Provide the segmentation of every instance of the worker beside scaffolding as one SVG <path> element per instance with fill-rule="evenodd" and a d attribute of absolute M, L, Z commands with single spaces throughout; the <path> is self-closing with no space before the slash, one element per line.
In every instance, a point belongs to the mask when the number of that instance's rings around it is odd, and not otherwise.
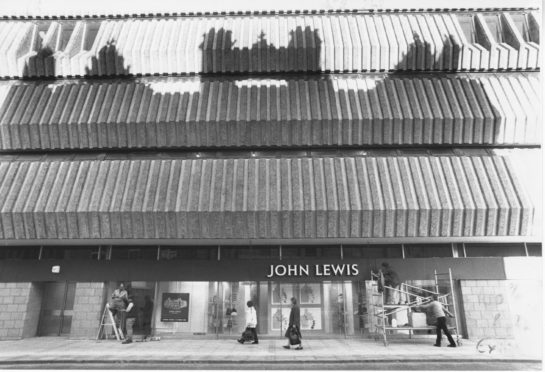
<path fill-rule="evenodd" d="M 421 331 L 431 332 L 435 330 L 439 332 L 447 330 L 446 334 L 451 332 L 456 338 L 455 343 L 451 336 L 449 340 L 451 345 L 461 345 L 459 337 L 459 328 L 456 305 L 456 297 L 454 291 L 454 283 L 450 268 L 447 273 L 434 272 L 434 290 L 403 283 L 397 288 L 387 285 L 385 271 L 371 272 L 372 280 L 370 284 L 369 314 L 370 328 L 375 328 L 374 337 L 377 341 L 381 335 L 385 346 L 387 346 L 389 337 L 408 333 L 409 338 Z M 442 309 L 446 310 L 454 319 L 453 324 L 447 325 L 445 314 L 435 310 L 434 305 L 423 305 L 433 297 L 437 299 Z M 426 312 L 425 319 L 419 318 L 418 310 L 431 310 Z M 394 301 L 387 300 L 389 291 L 398 293 L 394 296 Z M 441 323 L 437 324 L 436 317 L 443 315 Z M 442 288 L 439 283 L 443 282 Z M 395 297 L 399 298 L 396 302 Z"/>
<path fill-rule="evenodd" d="M 383 262 L 381 266 L 381 271 L 384 283 L 385 298 L 386 304 L 402 304 L 400 286 L 401 282 L 399 276 L 396 271 L 393 270 L 387 262 Z"/>
<path fill-rule="evenodd" d="M 442 330 L 449 341 L 448 347 L 456 347 L 456 343 L 452 337 L 449 331 L 447 326 L 446 315 L 454 319 L 454 315 L 450 312 L 446 308 L 442 303 L 438 301 L 438 294 L 432 294 L 432 301 L 426 304 L 422 305 L 414 306 L 414 309 L 418 311 L 423 311 L 430 312 L 435 319 L 436 323 L 436 331 L 437 337 L 434 346 L 441 347 L 442 333 L 441 335 Z"/>

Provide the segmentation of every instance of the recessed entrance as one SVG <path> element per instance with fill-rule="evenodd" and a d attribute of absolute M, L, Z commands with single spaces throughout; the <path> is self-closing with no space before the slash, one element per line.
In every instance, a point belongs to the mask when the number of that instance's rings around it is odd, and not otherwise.
<path fill-rule="evenodd" d="M 42 303 L 38 327 L 38 336 L 54 336 L 69 335 L 71 330 L 76 283 L 72 282 L 47 282 L 42 284 Z"/>

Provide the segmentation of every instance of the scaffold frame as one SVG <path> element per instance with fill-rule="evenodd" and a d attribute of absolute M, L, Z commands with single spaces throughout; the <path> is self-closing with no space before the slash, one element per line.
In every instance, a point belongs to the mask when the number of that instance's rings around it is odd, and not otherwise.
<path fill-rule="evenodd" d="M 374 338 L 377 342 L 382 336 L 384 347 L 389 345 L 389 337 L 394 335 L 396 331 L 407 331 L 410 339 L 413 337 L 414 331 L 435 330 L 436 325 L 430 325 L 414 327 L 409 325 L 397 326 L 392 325 L 391 318 L 396 314 L 404 311 L 409 313 L 419 306 L 429 301 L 430 297 L 434 295 L 438 295 L 438 300 L 442 303 L 447 310 L 453 314 L 453 324 L 447 326 L 452 335 L 455 339 L 458 346 L 462 344 L 459 332 L 460 328 L 458 315 L 454 282 L 450 267 L 446 273 L 440 273 L 434 270 L 434 291 L 404 283 L 401 284 L 400 289 L 385 285 L 383 276 L 381 272 L 375 272 L 371 271 L 371 276 L 374 283 L 372 284 L 373 291 L 372 296 L 379 299 L 378 305 L 374 299 L 369 305 L 371 313 L 375 320 L 374 329 Z M 385 289 L 397 292 L 405 299 L 405 303 L 401 304 L 387 304 L 385 301 Z M 448 282 L 448 293 L 440 293 L 441 282 Z"/>

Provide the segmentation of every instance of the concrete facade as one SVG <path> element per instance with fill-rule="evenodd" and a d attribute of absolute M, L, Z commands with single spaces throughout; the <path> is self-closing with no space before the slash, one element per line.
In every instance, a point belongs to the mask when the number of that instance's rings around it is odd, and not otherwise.
<path fill-rule="evenodd" d="M 493 338 L 541 341 L 542 277 L 525 277 L 527 261 L 504 263 L 498 254 L 468 255 L 464 243 L 541 242 L 541 182 L 537 169 L 540 122 L 538 14 L 535 9 L 470 9 L 368 13 L 351 9 L 337 13 L 291 14 L 259 12 L 253 14 L 139 15 L 75 19 L 16 19 L 0 23 L 0 77 L 0 151 L 0 179 L 0 244 L 7 247 L 0 268 L 0 340 L 28 338 L 44 334 L 49 305 L 68 320 L 59 327 L 72 339 L 95 339 L 104 305 L 118 281 L 140 281 L 140 299 L 154 292 L 154 331 L 160 330 L 163 293 L 190 293 L 193 324 L 186 319 L 163 329 L 210 336 L 227 312 L 229 333 L 238 322 L 231 314 L 253 295 L 250 283 L 241 291 L 241 281 L 257 283 L 260 296 L 272 287 L 265 265 L 311 258 L 319 264 L 360 262 L 360 275 L 349 278 L 356 285 L 369 279 L 369 272 L 386 256 L 403 281 L 429 288 L 433 271 L 446 268 L 454 272 L 457 314 L 463 325 L 457 332 L 470 339 Z M 328 336 L 339 337 L 356 323 L 351 315 L 370 304 L 358 298 L 371 293 L 328 288 L 326 300 L 309 305 L 309 323 L 328 317 L 335 326 L 315 327 Z M 234 256 L 223 260 L 219 244 L 236 245 L 235 238 L 243 245 L 281 245 L 272 261 L 242 261 L 237 267 Z M 365 245 L 377 240 L 382 244 L 449 243 L 447 253 L 404 254 L 369 254 Z M 348 240 L 359 246 L 360 256 L 322 254 L 282 254 L 282 244 L 324 245 Z M 163 260 L 161 254 L 167 240 L 176 248 L 199 249 L 205 240 L 218 241 L 218 249 L 205 262 L 176 253 Z M 272 295 L 259 303 L 274 329 L 282 336 L 283 307 Z M 100 246 L 97 252 L 64 255 L 58 247 Z M 521 146 L 531 149 L 526 168 L 512 161 Z M 299 276 L 286 281 L 295 296 L 299 291 Z M 497 154 L 497 146 L 516 147 L 511 154 Z M 48 284 L 68 288 L 49 296 Z M 148 257 L 132 246 L 150 244 Z M 37 254 L 19 254 L 28 243 Z M 219 281 L 230 283 L 221 290 L 209 287 Z M 523 34 L 516 28 L 521 21 L 529 29 Z M 158 149 L 197 151 L 156 153 Z M 14 153 L 28 149 L 40 154 Z M 408 323 L 408 318 L 398 318 L 398 324 Z M 47 85 L 44 78 L 59 78 Z M 331 281 L 344 281 L 342 273 Z M 494 75 L 473 72 L 496 71 Z"/>
<path fill-rule="evenodd" d="M 507 299 L 507 281 L 503 280 L 462 280 L 461 287 L 463 306 L 467 328 L 467 336 L 471 339 L 478 339 L 486 337 L 490 337 L 509 338 L 514 336 L 513 327 L 509 306 Z"/>
<path fill-rule="evenodd" d="M 0 283 L 0 340 L 18 339 L 35 336 L 37 331 L 42 300 L 41 293 L 37 284 L 26 282 L 22 283 Z"/>
<path fill-rule="evenodd" d="M 85 283 L 77 283 L 76 287 L 74 307 L 74 315 L 72 319 L 72 324 L 70 338 L 83 339 L 90 339 L 96 337 L 97 332 L 100 319 L 103 310 L 104 296 L 104 283 L 97 283 L 87 282 Z"/>

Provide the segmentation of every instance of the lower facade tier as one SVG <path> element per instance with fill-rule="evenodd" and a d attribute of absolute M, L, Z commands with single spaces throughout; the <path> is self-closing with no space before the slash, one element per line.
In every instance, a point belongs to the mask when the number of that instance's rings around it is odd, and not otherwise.
<path fill-rule="evenodd" d="M 462 258 L 347 260 L 340 262 L 326 258 L 309 260 L 284 260 L 271 265 L 255 265 L 253 261 L 225 261 L 220 265 L 232 267 L 223 270 L 210 270 L 201 265 L 208 278 L 201 276 L 193 261 L 194 270 L 188 269 L 189 264 L 180 261 L 178 271 L 158 270 L 159 266 L 146 267 L 127 261 L 122 270 L 120 265 L 100 270 L 97 266 L 71 262 L 68 266 L 77 266 L 79 274 L 66 275 L 66 263 L 60 263 L 60 271 L 49 280 L 37 280 L 23 271 L 15 281 L 0 282 L 0 339 L 13 339 L 38 336 L 68 336 L 72 338 L 96 339 L 106 303 L 111 303 L 111 295 L 122 282 L 137 306 L 134 330 L 137 338 L 147 335 L 182 338 L 238 338 L 246 326 L 247 301 L 252 301 L 257 311 L 259 337 L 283 338 L 288 323 L 291 297 L 298 299 L 301 315 L 301 327 L 304 338 L 373 337 L 376 323 L 372 310 L 380 306 L 380 295 L 370 274 L 385 261 L 399 274 L 402 290 L 411 286 L 426 291 L 455 294 L 450 308 L 457 316 L 448 324 L 457 328 L 458 335 L 474 339 L 489 337 L 538 340 L 542 304 L 541 257 L 478 257 Z M 424 315 L 404 309 L 388 320 L 390 325 L 422 327 L 429 321 Z M 444 274 L 450 271 L 453 281 L 444 276 L 436 281 L 435 274 Z M 426 335 L 428 331 L 412 331 L 414 335 Z M 404 302 L 408 298 L 401 295 L 397 300 Z M 394 331 L 403 335 L 408 330 Z M 338 274 L 344 264 L 343 275 Z"/>
<path fill-rule="evenodd" d="M 103 155 L 0 158 L 0 242 L 77 239 L 271 239 L 443 237 L 499 237 L 531 235 L 534 205 L 526 190 L 528 181 L 521 182 L 520 173 L 507 156 L 485 155 L 417 156 L 381 155 L 257 158 L 183 159 L 179 157 L 114 155 L 106 159 Z"/>

